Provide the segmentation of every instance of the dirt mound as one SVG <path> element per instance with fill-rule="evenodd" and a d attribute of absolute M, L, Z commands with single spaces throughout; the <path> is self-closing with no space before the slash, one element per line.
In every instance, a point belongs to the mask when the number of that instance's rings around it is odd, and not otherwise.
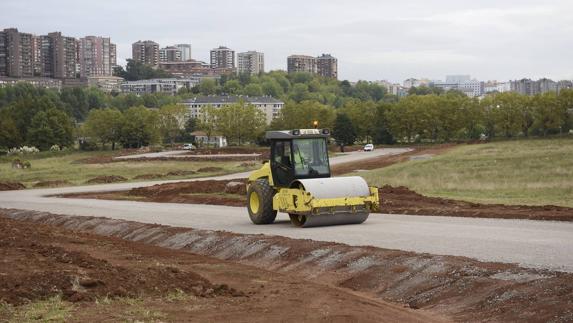
<path fill-rule="evenodd" d="M 165 177 L 167 175 L 159 174 L 141 174 L 143 175 L 138 175 L 133 178 L 134 179 L 146 179 L 144 180 L 152 179 L 156 179 Z"/>
<path fill-rule="evenodd" d="M 199 169 L 196 171 L 200 173 L 203 172 L 218 172 L 223 170 L 223 168 L 219 167 L 204 167 Z"/>
<path fill-rule="evenodd" d="M 49 180 L 47 181 L 42 181 L 38 182 L 35 184 L 34 185 L 35 188 L 54 187 L 66 186 L 71 185 L 71 183 L 65 180 Z"/>
<path fill-rule="evenodd" d="M 31 226 L 24 223 L 0 217 L 0 226 L 3 233 L 0 237 L 0 251 L 3 260 L 11 265 L 2 267 L 3 278 L 0 282 L 0 300 L 15 305 L 38 299 L 43 299 L 61 293 L 64 299 L 71 302 L 84 301 L 92 301 L 99 297 L 111 296 L 126 297 L 137 297 L 141 295 L 161 295 L 170 291 L 181 290 L 196 296 L 209 297 L 220 295 L 242 295 L 225 285 L 213 285 L 208 280 L 193 272 L 186 271 L 167 265 L 146 266 L 120 265 L 109 262 L 101 256 L 60 246 L 78 241 L 78 233 L 54 234 L 42 227 Z M 126 259 L 130 259 L 130 255 L 126 253 Z"/>
<path fill-rule="evenodd" d="M 166 184 L 162 184 L 146 187 L 136 188 L 124 193 L 125 195 L 138 198 L 145 198 L 145 200 L 157 202 L 182 203 L 207 204 L 238 206 L 244 206 L 244 197 L 246 193 L 246 181 L 228 181 L 206 180 L 207 181 L 183 182 Z M 89 196 L 93 198 L 113 198 L 113 196 L 107 196 L 96 193 Z M 86 196 L 84 194 L 79 196 Z"/>
<path fill-rule="evenodd" d="M 111 175 L 109 176 L 98 176 L 88 180 L 86 183 L 89 184 L 100 184 L 109 183 L 122 182 L 127 181 L 127 178 L 126 178 L 122 176 Z"/>
<path fill-rule="evenodd" d="M 196 172 L 191 170 L 179 170 L 177 171 L 173 171 L 166 173 L 166 176 L 185 176 L 189 175 L 196 174 Z"/>
<path fill-rule="evenodd" d="M 337 164 L 332 166 L 331 169 L 333 175 L 340 175 L 352 172 L 358 170 L 369 170 L 386 167 L 398 163 L 407 161 L 414 157 L 421 155 L 438 155 L 446 152 L 456 146 L 456 144 L 443 144 L 441 145 L 424 146 L 414 147 L 413 151 L 397 155 L 388 155 L 371 158 L 350 163 Z"/>
<path fill-rule="evenodd" d="M 524 219 L 537 220 L 550 220 L 573 221 L 573 208 L 554 206 L 535 206 L 488 204 L 481 204 L 455 200 L 433 197 L 424 196 L 411 190 L 406 187 L 393 187 L 387 185 L 379 189 L 381 208 L 381 213 L 401 214 L 424 215 L 491 218 Z"/>
<path fill-rule="evenodd" d="M 26 188 L 24 184 L 18 182 L 0 181 L 0 191 L 19 190 L 21 190 Z"/>
<path fill-rule="evenodd" d="M 452 320 L 505 322 L 509 321 L 546 322 L 571 322 L 573 310 L 573 274 L 553 271 L 521 268 L 514 264 L 486 263 L 463 257 L 433 255 L 369 247 L 359 247 L 327 242 L 291 239 L 277 236 L 243 235 L 217 231 L 187 229 L 100 218 L 91 218 L 53 215 L 42 212 L 30 212 L 14 211 L 12 217 L 37 223 L 54 223 L 70 230 L 85 230 L 111 236 L 169 248 L 186 250 L 192 253 L 250 265 L 258 268 L 258 272 L 249 279 L 266 282 L 267 269 L 275 271 L 275 275 L 288 275 L 293 281 L 287 289 L 273 292 L 278 294 L 276 301 L 288 301 L 293 295 L 284 295 L 290 291 L 299 293 L 295 300 L 305 299 L 311 302 L 322 294 L 315 290 L 311 299 L 305 298 L 311 291 L 306 287 L 316 283 L 339 287 L 337 297 L 342 297 L 345 289 L 351 289 L 369 297 L 365 303 L 373 302 L 376 298 L 398 303 L 397 308 L 407 307 L 427 310 L 447 316 Z M 347 308 L 359 311 L 352 305 L 339 299 L 332 307 L 314 306 L 314 311 L 318 308 L 328 308 L 329 312 L 339 308 Z M 229 271 L 234 276 L 241 276 L 243 272 Z M 345 318 L 335 321 L 361 321 Z M 110 248 L 122 245 L 118 242 Z M 411 321 L 387 319 L 387 321 Z M 143 256 L 138 261 L 147 261 Z"/>

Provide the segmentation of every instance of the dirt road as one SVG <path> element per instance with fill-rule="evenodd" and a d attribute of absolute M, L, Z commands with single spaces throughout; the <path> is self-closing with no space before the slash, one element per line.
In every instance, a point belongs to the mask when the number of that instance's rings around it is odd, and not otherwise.
<path fill-rule="evenodd" d="M 0 207 L 51 212 L 61 214 L 88 216 L 99 216 L 143 222 L 210 230 L 223 230 L 240 233 L 276 235 L 294 238 L 339 242 L 351 245 L 370 245 L 379 247 L 437 254 L 465 256 L 480 260 L 520 264 L 527 267 L 542 268 L 573 272 L 573 223 L 559 223 L 548 221 L 533 221 L 392 215 L 372 215 L 365 224 L 356 226 L 330 227 L 303 229 L 294 228 L 287 221 L 287 215 L 279 215 L 277 224 L 269 226 L 256 226 L 251 224 L 244 208 L 198 205 L 149 203 L 128 201 L 82 200 L 44 197 L 45 195 L 95 191 L 123 190 L 164 182 L 126 183 L 50 189 L 0 192 Z M 400 150 L 383 149 L 370 153 L 356 152 L 332 159 L 332 164 L 355 161 L 384 154 L 404 152 Z M 243 178 L 249 175 L 244 173 L 220 177 L 215 179 Z"/>

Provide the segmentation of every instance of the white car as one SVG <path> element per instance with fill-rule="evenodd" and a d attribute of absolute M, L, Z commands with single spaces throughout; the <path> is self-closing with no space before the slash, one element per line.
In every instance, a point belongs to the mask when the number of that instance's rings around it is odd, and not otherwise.
<path fill-rule="evenodd" d="M 187 143 L 183 145 L 182 149 L 187 150 L 195 150 L 196 148 L 193 144 Z"/>
<path fill-rule="evenodd" d="M 366 144 L 364 147 L 364 151 L 373 151 L 374 149 L 374 148 L 373 144 Z"/>

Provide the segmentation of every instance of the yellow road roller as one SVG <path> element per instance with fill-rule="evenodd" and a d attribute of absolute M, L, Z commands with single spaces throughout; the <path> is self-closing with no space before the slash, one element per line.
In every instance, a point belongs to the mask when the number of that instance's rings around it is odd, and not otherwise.
<path fill-rule="evenodd" d="M 295 226 L 304 227 L 364 223 L 371 212 L 379 209 L 378 188 L 369 187 L 363 177 L 331 177 L 327 144 L 330 133 L 328 129 L 296 129 L 292 130 L 266 132 L 266 137 L 271 143 L 270 160 L 249 176 L 247 184 L 247 207 L 251 221 L 255 224 L 270 224 L 274 222 L 278 212 L 288 213 L 291 221 Z"/>

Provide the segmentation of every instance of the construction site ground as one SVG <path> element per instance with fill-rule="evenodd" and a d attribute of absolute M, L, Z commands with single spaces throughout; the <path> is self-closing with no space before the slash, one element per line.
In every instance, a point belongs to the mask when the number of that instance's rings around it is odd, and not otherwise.
<path fill-rule="evenodd" d="M 369 296 L 325 284 L 312 283 L 296 276 L 273 272 L 235 262 L 124 240 L 118 237 L 106 237 L 38 223 L 13 220 L 0 214 L 0 252 L 3 264 L 0 269 L 0 321 L 48 321 L 55 319 L 78 322 L 115 321 L 129 321 L 266 322 L 270 321 L 379 322 L 414 321 L 424 322 L 441 321 L 439 316 L 409 309 Z"/>
<path fill-rule="evenodd" d="M 342 244 L 259 235 L 244 235 L 218 231 L 209 231 L 179 228 L 102 218 L 65 216 L 33 211 L 0 210 L 0 252 L 5 266 L 1 266 L 0 295 L 2 302 L 0 320 L 48 319 L 52 315 L 60 315 L 70 321 L 314 321 L 334 322 L 493 321 L 563 322 L 573 320 L 573 274 L 546 270 L 524 269 L 515 265 L 481 262 L 462 257 L 431 255 L 369 247 L 354 247 Z"/>
<path fill-rule="evenodd" d="M 441 198 L 424 196 L 404 187 L 383 186 L 379 191 L 381 209 L 378 213 L 393 214 L 402 214 L 436 216 L 444 216 L 517 219 L 544 220 L 573 221 L 573 208 L 553 206 L 531 206 L 509 205 L 481 204 Z M 169 203 L 208 204 L 234 206 L 246 206 L 246 192 L 244 180 L 209 180 L 198 182 L 184 182 L 164 184 L 131 189 L 126 191 L 87 193 L 68 194 L 63 196 L 73 198 L 89 198 L 115 200 L 128 200 Z"/>

